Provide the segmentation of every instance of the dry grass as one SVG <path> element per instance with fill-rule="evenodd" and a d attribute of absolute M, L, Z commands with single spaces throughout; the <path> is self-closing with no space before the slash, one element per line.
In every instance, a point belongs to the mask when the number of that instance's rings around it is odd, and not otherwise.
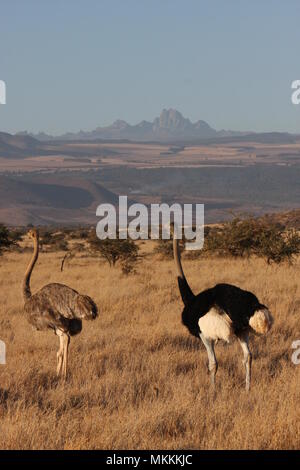
<path fill-rule="evenodd" d="M 252 391 L 248 395 L 244 390 L 244 374 L 241 363 L 242 355 L 237 343 L 227 346 L 218 343 L 216 350 L 219 361 L 217 396 L 214 400 L 209 394 L 205 351 L 200 342 L 189 336 L 180 321 L 181 307 L 172 262 L 160 261 L 149 254 L 140 265 L 137 274 L 127 277 L 123 276 L 118 268 L 111 269 L 92 258 L 76 259 L 60 274 L 60 254 L 42 254 L 32 277 L 32 291 L 51 281 L 63 282 L 93 297 L 100 307 L 100 316 L 95 322 L 85 323 L 82 333 L 71 340 L 69 378 L 65 385 L 58 382 L 55 375 L 56 351 L 59 342 L 52 332 L 34 332 L 23 317 L 20 284 L 30 253 L 5 255 L 0 261 L 0 338 L 7 343 L 7 365 L 0 367 L 0 418 L 1 422 L 0 447 L 4 449 L 93 449 L 97 448 L 126 449 L 168 448 L 173 449 L 288 449 L 298 448 L 300 443 L 299 380 L 300 366 L 294 366 L 291 361 L 291 342 L 300 338 L 300 292 L 299 281 L 300 263 L 294 266 L 268 266 L 260 260 L 240 261 L 184 261 L 187 277 L 196 292 L 219 282 L 231 282 L 255 292 L 261 300 L 269 306 L 275 317 L 276 322 L 270 334 L 264 338 L 252 338 L 251 343 L 254 358 Z"/>

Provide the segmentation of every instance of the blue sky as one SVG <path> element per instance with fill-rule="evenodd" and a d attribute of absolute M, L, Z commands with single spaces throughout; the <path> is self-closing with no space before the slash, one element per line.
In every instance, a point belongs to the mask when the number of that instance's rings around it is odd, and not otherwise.
<path fill-rule="evenodd" d="M 7 87 L 7 105 L 0 105 L 0 131 L 14 132 L 22 130 L 47 132 L 57 134 L 67 131 L 90 130 L 100 125 L 107 125 L 119 117 L 133 124 L 143 119 L 151 120 L 159 114 L 162 108 L 176 108 L 193 121 L 203 119 L 217 129 L 251 130 L 260 131 L 283 130 L 300 133 L 300 105 L 296 106 L 291 103 L 291 82 L 300 78 L 299 52 L 300 38 L 300 1 L 254 0 L 250 1 L 236 0 L 55 0 L 48 1 L 32 0 L 0 0 L 0 79 L 5 80 Z"/>

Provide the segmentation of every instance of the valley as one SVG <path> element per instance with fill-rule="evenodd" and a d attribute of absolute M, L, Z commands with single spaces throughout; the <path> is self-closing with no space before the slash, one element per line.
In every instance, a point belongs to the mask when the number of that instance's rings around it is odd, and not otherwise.
<path fill-rule="evenodd" d="M 187 142 L 141 142 L 122 140 L 39 141 L 31 136 L 12 135 L 0 133 L 0 220 L 8 225 L 47 224 L 96 224 L 95 209 L 102 202 L 116 203 L 119 195 L 127 195 L 131 200 L 147 204 L 164 202 L 195 203 L 205 203 L 205 216 L 208 224 L 227 219 L 231 211 L 248 212 L 258 215 L 297 208 L 300 203 L 300 138 L 292 135 L 275 133 L 220 137 Z"/>

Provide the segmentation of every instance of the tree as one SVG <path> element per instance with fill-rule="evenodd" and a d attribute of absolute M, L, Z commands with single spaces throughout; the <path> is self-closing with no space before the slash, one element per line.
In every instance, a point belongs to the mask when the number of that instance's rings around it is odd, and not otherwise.
<path fill-rule="evenodd" d="M 130 239 L 110 239 L 100 240 L 94 233 L 90 235 L 89 240 L 89 244 L 92 251 L 98 253 L 104 259 L 108 262 L 110 266 L 115 266 L 117 262 L 121 265 L 122 271 L 126 274 L 133 271 L 134 266 L 138 260 L 138 246 Z"/>
<path fill-rule="evenodd" d="M 275 229 L 274 226 L 263 232 L 261 237 L 260 244 L 258 252 L 259 256 L 265 258 L 269 264 L 273 262 L 278 264 L 284 261 L 289 261 L 287 262 L 292 263 L 294 259 L 300 252 L 300 238 L 298 232 L 294 229 L 280 230 L 282 229 Z"/>
<path fill-rule="evenodd" d="M 8 229 L 2 224 L 0 224 L 0 256 L 4 250 L 9 248 L 9 247 L 15 243 L 16 243 L 13 238 L 12 235 Z"/>
<path fill-rule="evenodd" d="M 44 229 L 40 230 L 40 246 L 43 251 L 45 246 L 48 246 L 51 251 L 67 251 L 68 249 L 68 242 L 66 239 L 66 233 L 62 231 L 58 232 L 47 230 L 42 230 Z"/>
<path fill-rule="evenodd" d="M 60 269 L 62 273 L 64 268 L 65 262 L 67 259 L 70 260 L 74 258 L 75 257 L 75 253 L 70 251 L 66 252 L 68 253 L 65 253 L 62 259 L 61 263 L 61 267 Z"/>
<path fill-rule="evenodd" d="M 295 256 L 300 253 L 300 238 L 297 232 L 293 229 L 286 229 L 278 224 L 268 222 L 250 217 L 243 218 L 235 217 L 230 221 L 225 223 L 221 226 L 211 228 L 206 234 L 204 246 L 204 252 L 209 253 L 215 253 L 222 256 L 243 257 L 247 257 L 253 254 L 266 260 L 269 264 L 272 262 L 279 263 L 285 261 L 292 262 Z"/>

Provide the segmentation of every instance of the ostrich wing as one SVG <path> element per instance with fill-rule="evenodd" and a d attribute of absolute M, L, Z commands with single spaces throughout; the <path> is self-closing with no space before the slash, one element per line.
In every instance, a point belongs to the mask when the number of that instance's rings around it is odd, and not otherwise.
<path fill-rule="evenodd" d="M 95 318 L 97 315 L 97 307 L 89 297 L 80 295 L 77 291 L 67 286 L 61 284 L 53 283 L 45 286 L 32 296 L 24 305 L 24 310 L 28 317 L 28 321 L 40 330 L 51 328 L 56 329 L 58 328 L 71 334 L 75 334 L 81 330 L 81 319 Z"/>
<path fill-rule="evenodd" d="M 219 284 L 215 286 L 215 296 L 217 300 L 217 306 L 224 310 L 231 319 L 236 332 L 240 331 L 249 326 L 249 319 L 255 312 L 257 310 L 264 307 L 253 293 L 228 284 Z"/>
<path fill-rule="evenodd" d="M 80 296 L 78 292 L 71 288 L 65 285 L 56 283 L 52 283 L 45 286 L 32 296 L 32 299 L 36 299 L 39 303 L 42 308 L 45 303 L 51 308 L 58 311 L 63 317 L 71 319 L 72 318 L 81 318 L 81 316 L 78 307 L 78 300 Z"/>

